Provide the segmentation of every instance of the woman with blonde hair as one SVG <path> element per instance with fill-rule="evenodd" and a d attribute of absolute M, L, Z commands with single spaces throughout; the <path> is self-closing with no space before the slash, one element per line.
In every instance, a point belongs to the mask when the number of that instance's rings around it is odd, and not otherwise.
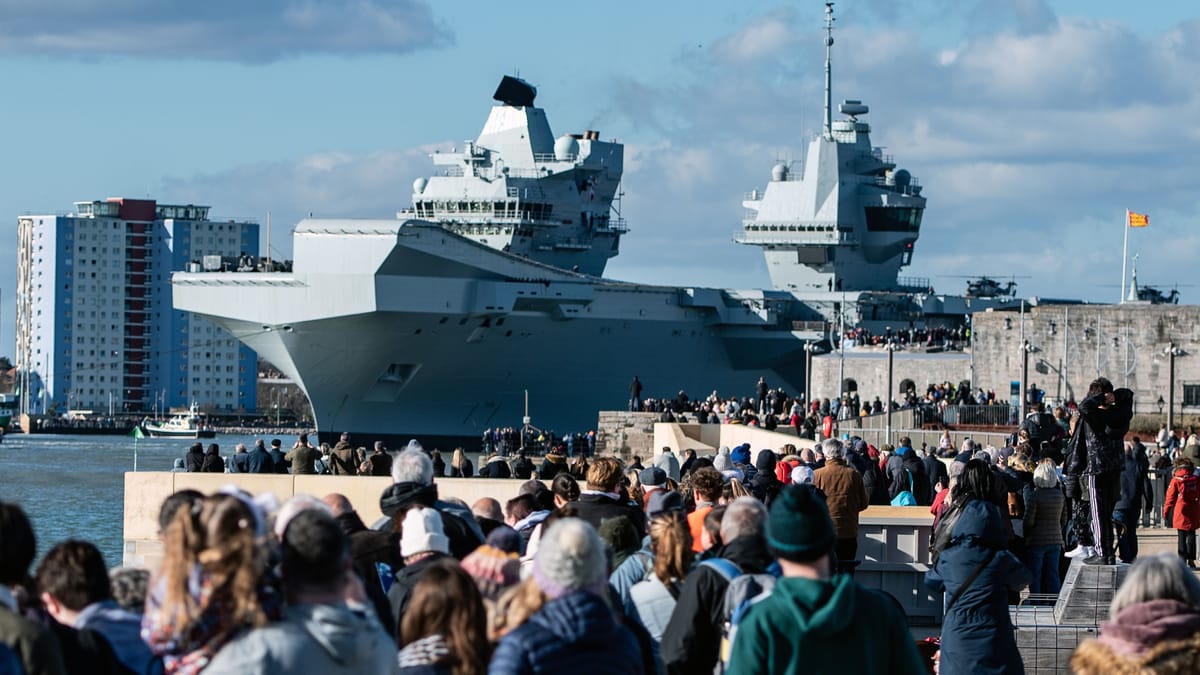
<path fill-rule="evenodd" d="M 156 577 L 151 583 L 143 624 L 143 637 L 155 653 L 163 657 L 164 671 L 167 675 L 196 673 L 205 668 L 219 649 L 241 630 L 258 627 L 281 617 L 281 604 L 277 584 L 267 568 L 266 547 L 262 542 L 264 529 L 257 513 L 242 499 L 233 495 L 217 494 L 199 500 L 190 508 L 180 508 L 165 532 L 163 561 Z"/>
<path fill-rule="evenodd" d="M 1056 594 L 1060 591 L 1059 564 L 1062 556 L 1063 532 L 1068 520 L 1068 511 L 1058 475 L 1052 460 L 1047 459 L 1038 464 L 1033 473 L 1033 489 L 1025 503 L 1023 526 L 1026 548 L 1026 564 L 1031 572 L 1030 593 Z"/>
<path fill-rule="evenodd" d="M 486 630 L 486 612 L 477 585 L 470 575 L 453 559 L 444 559 L 431 564 L 414 586 L 412 596 L 399 627 L 401 649 L 398 655 L 399 673 L 438 675 L 481 675 L 487 671 L 490 650 Z"/>
<path fill-rule="evenodd" d="M 449 477 L 468 478 L 472 477 L 474 472 L 472 462 L 466 456 L 462 447 L 456 447 L 453 452 L 450 467 Z"/>
<path fill-rule="evenodd" d="M 653 566 L 644 580 L 634 585 L 630 591 L 630 604 L 625 609 L 629 616 L 641 622 L 655 642 L 659 643 L 679 596 L 683 581 L 692 567 L 694 556 L 689 525 L 682 510 L 670 510 L 654 516 L 650 521 L 649 529 L 654 558 Z"/>
<path fill-rule="evenodd" d="M 751 497 L 753 496 L 741 480 L 735 477 L 730 479 L 724 484 L 722 494 L 720 501 L 721 504 L 729 504 L 741 497 Z"/>

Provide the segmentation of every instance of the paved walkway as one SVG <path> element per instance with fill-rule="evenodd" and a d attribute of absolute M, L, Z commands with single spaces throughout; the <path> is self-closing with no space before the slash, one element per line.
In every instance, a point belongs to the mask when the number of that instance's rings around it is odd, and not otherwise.
<path fill-rule="evenodd" d="M 1176 531 L 1172 528 L 1142 528 L 1137 529 L 1139 555 L 1143 555 L 1159 553 L 1168 553 L 1175 554 L 1177 549 L 1177 538 Z"/>

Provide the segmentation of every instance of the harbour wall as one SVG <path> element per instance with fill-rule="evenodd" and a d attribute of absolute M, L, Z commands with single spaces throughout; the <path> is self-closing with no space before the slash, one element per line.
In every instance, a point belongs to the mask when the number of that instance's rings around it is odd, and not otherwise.
<path fill-rule="evenodd" d="M 837 351 L 812 358 L 812 388 L 815 397 L 834 399 L 839 395 L 839 377 L 846 379 L 847 391 L 857 390 L 863 403 L 871 403 L 877 395 L 883 402 L 887 388 L 887 352 L 881 348 L 857 347 L 846 350 L 844 357 Z M 892 399 L 900 400 L 911 384 L 920 396 L 931 383 L 949 382 L 955 385 L 971 377 L 971 355 L 963 352 L 928 354 L 922 352 L 894 351 Z"/>
<path fill-rule="evenodd" d="M 1117 387 L 1133 389 L 1136 414 L 1158 414 L 1157 398 L 1169 399 L 1170 358 L 1164 351 L 1172 343 L 1183 351 L 1175 357 L 1175 415 L 1200 413 L 1200 400 L 1185 400 L 1185 389 L 1200 395 L 1200 314 L 1200 306 L 1131 303 L 1119 305 L 1044 306 L 1027 308 L 1023 316 L 1018 312 L 984 312 L 973 315 L 976 385 L 1007 395 L 1011 382 L 1020 381 L 1023 339 L 1035 350 L 1029 354 L 1029 380 L 1053 399 L 1083 399 L 1091 380 L 1104 375 Z"/>
<path fill-rule="evenodd" d="M 380 518 L 379 495 L 391 482 L 390 477 L 354 477 L 280 474 L 276 475 L 155 472 L 127 472 L 125 476 L 123 538 L 123 565 L 156 569 L 162 558 L 162 545 L 158 535 L 158 511 L 164 499 L 175 491 L 190 488 L 208 494 L 232 484 L 254 495 L 269 493 L 281 502 L 297 494 L 308 494 L 318 497 L 337 492 L 345 495 L 365 522 L 370 524 Z M 923 589 L 922 578 L 927 568 L 929 535 L 933 520 L 927 507 L 872 506 L 860 514 L 859 549 L 862 562 L 855 574 L 866 585 L 888 591 L 904 606 L 911 623 L 935 624 L 941 621 L 941 599 Z M 457 498 L 469 504 L 482 497 L 494 497 L 502 503 L 517 495 L 521 480 L 437 478 L 439 498 Z"/>
<path fill-rule="evenodd" d="M 930 383 L 971 381 L 974 388 L 994 391 L 1001 401 L 1008 402 L 1012 384 L 1021 380 L 1023 341 L 1030 343 L 1028 381 L 1044 391 L 1050 401 L 1082 400 L 1091 381 L 1099 376 L 1107 377 L 1116 386 L 1134 390 L 1136 414 L 1159 414 L 1158 397 L 1169 402 L 1170 360 L 1165 350 L 1172 343 L 1183 352 L 1175 357 L 1175 415 L 1200 415 L 1200 306 L 1129 304 L 1117 305 L 1052 305 L 1027 307 L 1025 311 L 990 311 L 973 314 L 971 351 L 930 354 L 917 350 L 894 352 L 892 397 L 899 399 L 910 381 L 920 395 Z M 812 389 L 816 397 L 832 398 L 838 395 L 840 373 L 867 403 L 887 391 L 887 353 L 880 348 L 860 347 L 846 350 L 844 357 L 837 351 L 812 358 Z"/>
<path fill-rule="evenodd" d="M 162 557 L 162 545 L 159 539 L 158 516 L 159 508 L 166 497 L 177 491 L 190 488 L 210 495 L 227 485 L 234 485 L 254 495 L 271 494 L 281 503 L 299 493 L 319 497 L 332 493 L 345 494 L 367 526 L 383 517 L 379 505 L 379 498 L 384 489 L 393 483 L 390 477 L 271 474 L 243 474 L 164 472 L 127 472 L 125 476 L 122 561 L 126 565 L 156 568 Z M 487 479 L 438 478 L 436 482 L 440 499 L 459 498 L 469 505 L 481 497 L 494 497 L 502 504 L 517 495 L 521 480 Z"/>

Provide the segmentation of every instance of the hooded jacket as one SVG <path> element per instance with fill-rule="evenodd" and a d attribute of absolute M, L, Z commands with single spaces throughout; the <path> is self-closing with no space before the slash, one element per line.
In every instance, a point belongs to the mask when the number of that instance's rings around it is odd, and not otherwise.
<path fill-rule="evenodd" d="M 787 576 L 778 580 L 770 596 L 754 605 L 739 623 L 727 675 L 786 673 L 834 673 L 920 675 L 926 671 L 898 604 L 880 592 L 864 588 L 847 575 L 839 575 L 826 581 Z"/>
<path fill-rule="evenodd" d="M 1122 610 L 1114 621 L 1102 623 L 1100 638 L 1081 643 L 1071 658 L 1072 671 L 1080 675 L 1129 675 L 1149 673 L 1200 673 L 1200 613 L 1194 608 L 1176 600 L 1161 599 L 1134 604 Z"/>
<path fill-rule="evenodd" d="M 942 653 L 939 672 L 943 675 L 994 675 L 1024 673 L 1022 659 L 1016 645 L 1008 607 L 1008 589 L 1017 590 L 1028 584 L 1031 574 L 1020 561 L 1007 550 L 1008 528 L 998 508 L 992 503 L 976 499 L 963 504 L 961 515 L 954 524 L 949 541 L 932 568 L 926 573 L 925 585 L 934 592 L 944 591 L 951 599 L 994 550 L 990 560 L 949 610 L 942 624 Z"/>
<path fill-rule="evenodd" d="M 571 673 L 575 675 L 635 675 L 643 672 L 641 649 L 631 633 L 616 622 L 612 611 L 600 596 L 580 590 L 550 601 L 524 623 L 500 639 L 487 671 L 492 675 L 510 675 L 541 673 Z"/>
<path fill-rule="evenodd" d="M 656 456 L 653 461 L 653 466 L 661 469 L 666 473 L 668 477 L 677 482 L 681 480 L 681 470 L 678 458 L 669 449 Z"/>
<path fill-rule="evenodd" d="M 930 485 L 924 464 L 911 448 L 906 453 L 898 454 L 899 462 L 889 461 L 889 475 L 892 481 L 889 490 L 889 496 L 892 500 L 902 491 L 911 491 L 918 505 L 928 506 L 932 504 L 932 497 L 930 491 Z"/>
<path fill-rule="evenodd" d="M 553 452 L 546 454 L 540 466 L 538 476 L 540 480 L 550 481 L 560 473 L 567 473 L 567 465 L 562 455 Z"/>
<path fill-rule="evenodd" d="M 396 673 L 398 666 L 395 644 L 377 623 L 370 612 L 339 603 L 332 605 L 305 604 L 288 607 L 283 620 L 245 633 L 222 648 L 204 671 L 208 675 L 268 675 L 279 673 L 294 675 L 320 675 L 344 673 Z"/>
<path fill-rule="evenodd" d="M 1163 519 L 1170 522 L 1172 527 L 1178 530 L 1196 530 L 1200 525 L 1200 479 L 1191 473 L 1184 467 L 1176 470 L 1168 485 L 1163 508 Z"/>

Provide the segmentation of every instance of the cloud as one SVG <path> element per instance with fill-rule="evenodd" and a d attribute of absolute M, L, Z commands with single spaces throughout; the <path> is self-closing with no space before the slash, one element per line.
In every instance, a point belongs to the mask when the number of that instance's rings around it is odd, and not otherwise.
<path fill-rule="evenodd" d="M 239 0 L 71 0 L 0 0 L 0 53 L 79 57 L 121 56 L 139 58 L 194 59 L 259 63 L 312 54 L 354 55 L 380 53 L 397 54 L 451 43 L 453 34 L 436 20 L 424 0 L 280 0 L 271 2 Z"/>
<path fill-rule="evenodd" d="M 712 50 L 720 59 L 735 63 L 746 63 L 756 61 L 769 57 L 777 58 L 785 55 L 788 48 L 796 41 L 797 37 L 789 25 L 795 22 L 795 11 L 789 9 L 779 11 L 753 20 L 744 28 L 718 41 Z"/>
<path fill-rule="evenodd" d="M 225 171 L 188 177 L 165 177 L 156 193 L 163 202 L 201 203 L 213 206 L 213 217 L 243 219 L 264 223 L 267 211 L 272 213 L 272 245 L 278 255 L 291 256 L 291 229 L 304 217 L 337 217 L 394 218 L 397 211 L 411 206 L 411 186 L 413 178 L 430 173 L 431 164 L 428 155 L 434 146 L 416 148 L 365 153 L 333 152 L 319 153 L 288 161 L 266 162 L 235 167 Z"/>
<path fill-rule="evenodd" d="M 1166 283 L 1187 264 L 1176 243 L 1193 241 L 1186 219 L 1199 206 L 1192 177 L 1195 157 L 1200 153 L 1200 132 L 1189 120 L 1200 119 L 1200 94 L 1192 84 L 1200 65 L 1200 21 L 1187 20 L 1157 35 L 1142 35 L 1117 22 L 1053 16 L 1041 1 L 1015 0 L 993 5 L 999 19 L 988 29 L 979 14 L 994 3 L 967 6 L 950 18 L 976 27 L 958 45 L 929 44 L 902 23 L 868 26 L 840 20 L 833 63 L 835 100 L 859 97 L 871 105 L 872 140 L 922 181 L 929 204 L 912 266 L 903 273 L 932 277 L 940 291 L 962 290 L 941 275 L 976 274 L 1028 276 L 1019 290 L 1030 295 L 1111 300 L 1099 285 L 1119 282 L 1123 211 L 1127 208 L 1151 212 L 1153 226 L 1131 238 L 1130 253 L 1140 252 L 1139 278 Z M 625 175 L 626 216 L 634 227 L 613 267 L 660 277 L 666 269 L 684 284 L 726 274 L 730 256 L 754 249 L 730 243 L 730 235 L 740 226 L 742 194 L 764 185 L 775 160 L 803 158 L 810 134 L 821 129 L 823 51 L 819 30 L 790 13 L 769 13 L 732 28 L 683 74 L 664 81 L 633 80 L 614 87 L 613 117 L 604 128 L 631 128 L 650 118 L 658 137 Z M 767 283 L 761 257 L 752 264 L 740 264 L 739 287 Z M 785 58 L 774 58 L 776 45 L 788 45 Z M 648 243 L 654 255 L 639 252 Z"/>
<path fill-rule="evenodd" d="M 1197 244 L 1187 218 L 1199 208 L 1192 179 L 1194 159 L 1200 152 L 1200 130 L 1187 122 L 1200 118 L 1200 93 L 1189 83 L 1200 68 L 1200 21 L 1183 22 L 1158 35 L 1140 35 L 1116 23 L 1057 17 L 1025 32 L 1006 24 L 990 33 L 974 33 L 952 48 L 920 42 L 919 35 L 899 24 L 880 27 L 842 26 L 834 52 L 835 98 L 861 98 L 871 105 L 872 140 L 920 179 L 929 201 L 913 263 L 903 274 L 930 277 L 941 292 L 962 291 L 951 275 L 1021 276 L 1020 291 L 1027 295 L 1112 300 L 1106 284 L 1119 282 L 1123 209 L 1150 211 L 1153 225 L 1131 237 L 1130 253 L 1140 252 L 1139 279 L 1169 285 L 1173 270 L 1186 269 Z M 731 242 L 744 216 L 741 201 L 747 192 L 765 187 L 772 165 L 781 160 L 802 163 L 810 135 L 821 126 L 823 51 L 819 29 L 800 29 L 793 14 L 774 12 L 735 27 L 666 80 L 627 78 L 607 82 L 593 124 L 627 137 L 622 213 L 632 227 L 608 273 L 617 278 L 655 283 L 749 288 L 769 283 L 759 249 Z M 271 208 L 275 223 L 290 225 L 304 215 L 389 217 L 409 204 L 411 179 L 432 172 L 425 147 L 366 154 L 329 151 L 289 161 L 245 166 L 216 174 L 167 180 L 160 195 L 212 203 L 217 213 L 260 214 Z M 279 228 L 275 246 L 288 246 L 286 228 Z M 775 57 L 778 45 L 788 45 L 785 56 Z M 1026 7 L 1036 18 L 1037 2 Z"/>

